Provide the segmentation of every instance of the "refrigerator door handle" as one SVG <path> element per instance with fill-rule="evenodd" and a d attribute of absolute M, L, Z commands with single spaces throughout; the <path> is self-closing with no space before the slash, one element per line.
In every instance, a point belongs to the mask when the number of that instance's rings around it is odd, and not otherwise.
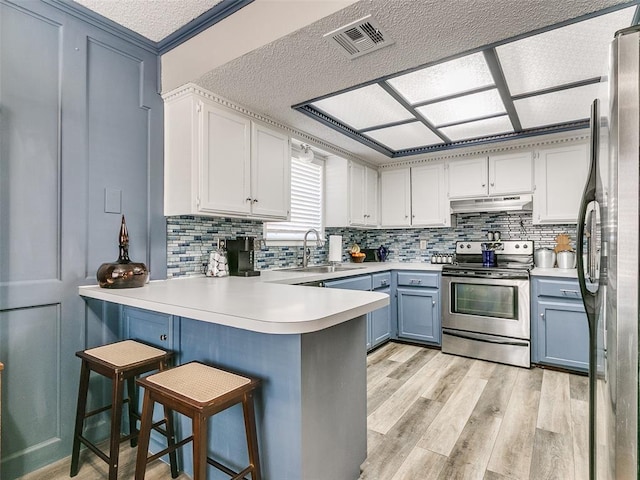
<path fill-rule="evenodd" d="M 591 238 L 593 230 L 591 223 L 593 222 L 593 210 L 589 210 L 589 206 L 593 201 L 593 208 L 598 208 L 596 201 L 596 170 L 598 146 L 598 142 L 599 100 L 594 100 L 591 109 L 591 130 L 590 163 L 588 176 L 580 206 L 577 224 L 577 238 L 576 240 L 578 281 L 586 312 L 590 323 L 593 321 L 595 313 L 595 294 L 586 288 L 586 275 L 584 261 L 585 245 L 587 249 L 587 254 L 589 261 L 589 267 L 591 267 L 592 249 L 596 248 L 595 243 L 595 239 Z M 590 224 L 587 229 L 585 224 L 586 220 Z M 589 276 L 592 272 L 594 268 L 589 268 Z"/>

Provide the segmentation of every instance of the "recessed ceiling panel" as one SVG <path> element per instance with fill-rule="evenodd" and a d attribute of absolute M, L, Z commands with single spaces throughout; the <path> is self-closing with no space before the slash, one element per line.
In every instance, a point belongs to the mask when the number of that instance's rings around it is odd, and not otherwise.
<path fill-rule="evenodd" d="M 526 98 L 514 101 L 514 104 L 523 128 L 532 128 L 587 119 L 590 115 L 590 107 L 593 99 L 597 97 L 601 84 L 594 84 Z"/>
<path fill-rule="evenodd" d="M 499 46 L 496 49 L 511 95 L 519 95 L 608 74 L 608 49 L 616 31 L 631 25 L 636 6 L 617 11 Z"/>
<path fill-rule="evenodd" d="M 387 124 L 414 118 L 412 114 L 376 83 L 368 86 L 360 88 L 314 102 L 311 105 L 321 110 L 345 124 L 357 130 L 375 126 Z"/>
<path fill-rule="evenodd" d="M 441 131 L 453 141 L 467 140 L 493 135 L 513 132 L 513 127 L 507 115 L 500 117 L 496 117 L 442 128 Z"/>
<path fill-rule="evenodd" d="M 436 135 L 421 122 L 413 122 L 411 123 L 370 131 L 366 132 L 366 135 L 392 150 L 397 151 L 412 148 L 444 143 L 441 138 Z"/>
<path fill-rule="evenodd" d="M 411 104 L 414 104 L 472 90 L 479 88 L 493 85 L 494 82 L 482 53 L 477 53 L 415 71 L 386 81 Z"/>
<path fill-rule="evenodd" d="M 471 120 L 506 112 L 504 105 L 500 96 L 496 88 L 488 91 L 463 96 L 431 104 L 416 108 L 418 112 L 435 126 L 448 124 Z"/>

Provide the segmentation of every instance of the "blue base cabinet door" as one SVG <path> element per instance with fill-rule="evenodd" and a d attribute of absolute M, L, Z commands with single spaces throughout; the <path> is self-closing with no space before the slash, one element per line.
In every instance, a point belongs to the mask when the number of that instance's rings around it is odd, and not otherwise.
<path fill-rule="evenodd" d="M 391 335 L 391 311 L 390 304 L 386 306 L 374 311 L 369 314 L 368 336 L 368 348 L 376 347 L 389 339 Z M 374 291 L 390 295 L 390 286 L 385 288 L 377 289 Z"/>
<path fill-rule="evenodd" d="M 441 339 L 440 302 L 439 289 L 427 288 L 413 288 L 397 287 L 397 294 L 398 326 L 398 337 L 427 343 L 440 345 Z"/>
<path fill-rule="evenodd" d="M 532 362 L 565 368 L 581 372 L 588 372 L 589 350 L 589 330 L 587 318 L 581 298 L 577 280 L 564 278 L 534 278 L 532 280 L 532 305 L 531 318 Z"/>
<path fill-rule="evenodd" d="M 177 344 L 174 333 L 174 319 L 172 315 L 144 310 L 132 307 L 123 307 L 123 338 L 138 340 L 165 350 L 174 350 Z"/>
<path fill-rule="evenodd" d="M 325 288 L 336 288 L 367 291 L 372 290 L 390 295 L 391 275 L 389 272 L 383 272 L 370 275 L 363 275 L 336 280 L 332 280 L 325 282 Z M 367 314 L 367 328 L 366 345 L 367 351 L 372 349 L 390 339 L 391 335 L 391 309 L 389 304 L 387 306 Z"/>
<path fill-rule="evenodd" d="M 565 367 L 582 371 L 588 371 L 589 345 L 589 333 L 585 309 L 577 302 L 567 302 L 538 300 L 537 336 L 537 362 Z"/>

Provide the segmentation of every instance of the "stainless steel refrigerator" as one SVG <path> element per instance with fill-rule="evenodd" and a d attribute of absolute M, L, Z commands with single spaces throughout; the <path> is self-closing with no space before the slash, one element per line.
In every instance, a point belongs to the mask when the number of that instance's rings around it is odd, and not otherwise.
<path fill-rule="evenodd" d="M 638 479 L 638 316 L 640 266 L 639 229 L 640 165 L 640 29 L 633 27 L 618 32 L 611 46 L 609 78 L 603 84 L 603 92 L 592 106 L 591 133 L 591 167 L 580 211 L 578 226 L 578 275 L 590 329 L 590 479 Z"/>

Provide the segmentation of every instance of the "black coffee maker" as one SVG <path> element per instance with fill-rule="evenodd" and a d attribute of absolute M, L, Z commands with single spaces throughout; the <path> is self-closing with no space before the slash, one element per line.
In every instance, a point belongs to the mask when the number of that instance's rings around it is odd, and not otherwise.
<path fill-rule="evenodd" d="M 247 277 L 260 275 L 260 271 L 254 269 L 254 249 L 255 237 L 239 237 L 233 240 L 227 240 L 227 248 L 229 271 L 230 276 L 242 276 Z"/>

